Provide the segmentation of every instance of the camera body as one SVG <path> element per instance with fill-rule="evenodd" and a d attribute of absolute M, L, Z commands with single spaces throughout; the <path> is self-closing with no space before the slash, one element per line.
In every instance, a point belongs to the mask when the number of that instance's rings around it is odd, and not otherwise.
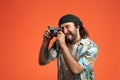
<path fill-rule="evenodd" d="M 60 31 L 60 28 L 56 28 L 49 26 L 48 25 L 48 29 L 49 29 L 51 33 L 50 36 L 52 37 L 56 37 L 57 36 L 57 32 Z"/>

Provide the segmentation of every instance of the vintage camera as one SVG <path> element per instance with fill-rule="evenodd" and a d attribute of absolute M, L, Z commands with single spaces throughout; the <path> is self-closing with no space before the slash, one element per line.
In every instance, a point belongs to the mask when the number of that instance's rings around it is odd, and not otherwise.
<path fill-rule="evenodd" d="M 60 28 L 56 28 L 49 26 L 48 25 L 48 29 L 49 29 L 51 33 L 50 36 L 52 37 L 56 37 L 57 36 L 57 32 L 60 31 Z"/>

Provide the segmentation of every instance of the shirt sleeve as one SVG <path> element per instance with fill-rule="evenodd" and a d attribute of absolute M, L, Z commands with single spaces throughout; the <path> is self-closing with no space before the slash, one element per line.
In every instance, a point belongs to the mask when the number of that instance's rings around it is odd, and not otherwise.
<path fill-rule="evenodd" d="M 49 59 L 52 59 L 53 60 L 57 57 L 58 53 L 58 45 L 57 47 L 56 43 L 55 41 L 49 51 Z"/>
<path fill-rule="evenodd" d="M 84 54 L 81 55 L 78 61 L 79 64 L 85 69 L 89 67 L 90 68 L 94 67 L 93 66 L 98 53 L 98 49 L 97 46 L 91 46 L 91 47 L 87 49 L 84 53 Z"/>

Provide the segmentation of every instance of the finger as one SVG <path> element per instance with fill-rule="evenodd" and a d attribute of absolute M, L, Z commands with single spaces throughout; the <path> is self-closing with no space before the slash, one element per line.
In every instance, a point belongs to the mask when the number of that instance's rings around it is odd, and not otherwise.
<path fill-rule="evenodd" d="M 51 33 L 49 29 L 47 27 L 46 32 L 47 32 Z"/>
<path fill-rule="evenodd" d="M 58 31 L 57 35 L 58 34 L 64 35 L 65 34 L 61 31 Z"/>
<path fill-rule="evenodd" d="M 44 35 L 47 39 L 51 39 L 52 37 L 50 35 L 49 30 L 46 30 L 44 34 Z"/>
<path fill-rule="evenodd" d="M 46 33 L 44 34 L 45 38 L 49 39 L 49 40 L 53 38 L 48 34 Z"/>

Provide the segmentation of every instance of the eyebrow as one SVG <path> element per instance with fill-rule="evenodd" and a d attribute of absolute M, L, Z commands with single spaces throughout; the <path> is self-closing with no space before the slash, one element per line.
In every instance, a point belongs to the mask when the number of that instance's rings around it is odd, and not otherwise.
<path fill-rule="evenodd" d="M 62 29 L 62 27 L 66 27 L 70 25 L 68 24 L 64 26 L 60 26 Z"/>

